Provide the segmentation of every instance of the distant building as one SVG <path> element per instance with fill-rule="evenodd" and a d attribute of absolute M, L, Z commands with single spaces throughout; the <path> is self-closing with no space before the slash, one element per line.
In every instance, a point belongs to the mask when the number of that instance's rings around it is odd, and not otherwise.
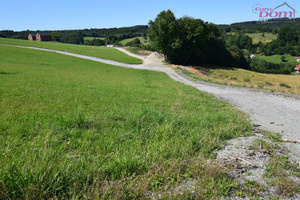
<path fill-rule="evenodd" d="M 28 35 L 28 40 L 36 40 L 36 34 L 34 33 L 32 33 Z"/>
<path fill-rule="evenodd" d="M 106 46 L 111 48 L 115 47 L 115 45 L 108 45 Z"/>
<path fill-rule="evenodd" d="M 300 63 L 300 59 L 297 59 L 297 62 Z"/>
<path fill-rule="evenodd" d="M 36 36 L 36 40 L 39 41 L 51 41 L 52 39 L 52 37 L 50 33 L 37 33 Z"/>
<path fill-rule="evenodd" d="M 298 74 L 299 74 L 300 66 L 300 64 L 298 65 L 294 68 L 295 73 Z"/>
<path fill-rule="evenodd" d="M 32 33 L 28 35 L 28 40 L 44 41 L 52 41 L 52 37 L 50 33 L 35 33 L 37 34 Z"/>
<path fill-rule="evenodd" d="M 250 57 L 250 59 L 253 59 L 257 57 L 253 54 L 251 54 Z"/>

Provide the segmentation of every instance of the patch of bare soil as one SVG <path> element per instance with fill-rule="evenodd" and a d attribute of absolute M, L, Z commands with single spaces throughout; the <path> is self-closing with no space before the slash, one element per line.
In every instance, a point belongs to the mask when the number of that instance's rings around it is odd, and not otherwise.
<path fill-rule="evenodd" d="M 300 199 L 300 194 L 297 192 L 291 195 L 287 196 L 283 195 L 277 188 L 268 183 L 268 179 L 265 178 L 266 170 L 269 161 L 273 155 L 284 156 L 289 157 L 289 150 L 287 150 L 285 143 L 279 142 L 275 142 L 271 140 L 266 138 L 263 134 L 256 130 L 254 136 L 236 138 L 228 141 L 226 146 L 222 149 L 214 151 L 217 154 L 216 161 L 225 168 L 228 174 L 238 180 L 243 185 L 250 183 L 259 185 L 260 190 L 258 193 L 258 197 L 262 199 L 269 199 L 269 197 L 274 197 L 280 199 Z M 290 177 L 300 188 L 300 178 L 292 176 Z M 251 199 L 251 197 L 246 197 L 242 198 L 233 196 L 229 199 Z M 291 164 L 293 161 L 291 158 L 290 160 Z M 299 165 L 298 166 L 298 170 L 300 170 Z"/>

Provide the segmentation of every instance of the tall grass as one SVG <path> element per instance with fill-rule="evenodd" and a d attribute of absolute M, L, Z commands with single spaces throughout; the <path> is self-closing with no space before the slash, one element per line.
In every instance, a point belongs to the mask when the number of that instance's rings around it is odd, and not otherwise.
<path fill-rule="evenodd" d="M 217 83 L 236 86 L 240 86 L 252 88 L 256 88 L 261 89 L 261 88 L 273 91 L 276 91 L 285 93 L 296 94 L 300 95 L 300 75 L 288 75 L 270 74 L 260 73 L 242 69 L 235 68 L 233 69 L 222 69 L 212 68 L 206 70 L 209 70 L 210 76 L 191 75 L 194 77 L 199 78 L 202 80 Z M 288 85 L 289 87 L 282 86 L 282 84 Z M 188 71 L 187 75 L 190 75 Z"/>
<path fill-rule="evenodd" d="M 191 178 L 198 180 L 199 186 L 197 190 L 205 199 L 227 194 L 234 187 L 233 180 L 218 168 L 213 165 L 206 165 L 205 158 L 214 157 L 213 150 L 220 147 L 227 139 L 246 134 L 250 131 L 250 126 L 244 115 L 224 102 L 215 99 L 192 88 L 170 80 L 165 74 L 149 71 L 126 69 L 48 52 L 0 46 L 0 195 L 0 199 L 43 199 L 118 198 L 125 199 L 138 198 L 143 199 L 148 197 L 149 191 L 162 191 L 178 184 L 183 180 Z"/>

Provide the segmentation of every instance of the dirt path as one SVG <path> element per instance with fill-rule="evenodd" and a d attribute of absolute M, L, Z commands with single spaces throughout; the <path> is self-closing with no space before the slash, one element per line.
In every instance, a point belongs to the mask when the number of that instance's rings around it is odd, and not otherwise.
<path fill-rule="evenodd" d="M 284 139 L 295 140 L 300 140 L 300 96 L 297 98 L 286 97 L 282 95 L 274 94 L 266 91 L 235 87 L 213 84 L 201 81 L 196 81 L 185 75 L 180 71 L 176 71 L 175 69 L 161 65 L 160 66 L 148 65 L 136 65 L 126 64 L 89 56 L 81 55 L 67 52 L 31 47 L 8 45 L 10 46 L 40 50 L 57 53 L 108 64 L 128 68 L 141 69 L 164 72 L 171 78 L 174 80 L 196 88 L 199 90 L 212 94 L 216 97 L 227 101 L 249 115 L 250 119 L 255 126 L 259 126 L 260 129 L 281 133 Z M 297 144 L 286 144 L 291 151 L 290 156 L 300 164 L 300 146 Z M 131 56 L 131 53 L 121 50 Z"/>

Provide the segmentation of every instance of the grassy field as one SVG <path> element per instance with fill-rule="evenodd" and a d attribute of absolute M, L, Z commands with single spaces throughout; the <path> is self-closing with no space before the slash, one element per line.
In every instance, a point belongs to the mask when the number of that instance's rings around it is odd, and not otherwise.
<path fill-rule="evenodd" d="M 147 40 L 143 37 L 135 37 L 138 38 L 141 42 L 141 44 L 146 45 L 148 44 L 148 40 Z M 136 38 L 128 38 L 130 39 L 125 39 L 121 41 L 120 41 L 122 45 L 126 45 L 126 43 L 130 42 Z"/>
<path fill-rule="evenodd" d="M 272 41 L 277 39 L 278 35 L 277 34 L 269 33 L 264 33 L 264 37 L 262 33 L 247 33 L 249 34 L 245 34 L 252 38 L 254 44 L 259 43 L 261 41 L 263 43 L 268 43 Z"/>
<path fill-rule="evenodd" d="M 101 37 L 84 37 L 84 40 L 92 40 L 96 39 L 105 40 L 105 38 Z"/>
<path fill-rule="evenodd" d="M 265 61 L 276 63 L 285 63 L 283 62 L 282 62 L 281 57 L 284 56 L 285 56 L 285 58 L 288 63 L 295 64 L 295 66 L 298 64 L 296 58 L 291 56 L 292 55 L 287 54 L 285 55 L 277 55 L 267 56 L 257 55 L 257 58 L 267 60 Z"/>
<path fill-rule="evenodd" d="M 58 50 L 85 55 L 97 57 L 116 61 L 125 63 L 134 64 L 138 64 L 142 63 L 142 60 L 132 57 L 129 56 L 124 53 L 112 48 L 81 45 L 67 44 L 52 42 L 42 42 L 23 40 L 10 39 L 0 38 L 0 44 L 6 44 L 17 45 L 28 46 L 44 48 Z"/>
<path fill-rule="evenodd" d="M 138 47 L 126 47 L 126 50 L 134 54 L 140 55 L 144 55 L 147 56 L 151 54 L 152 53 L 154 52 L 151 51 L 142 49 Z"/>
<path fill-rule="evenodd" d="M 206 72 L 210 74 L 210 76 L 197 75 L 194 77 L 207 81 L 228 85 L 239 86 L 253 88 L 264 89 L 292 94 L 300 94 L 300 75 L 281 75 L 269 74 L 259 73 L 247 70 L 241 69 L 217 69 L 211 68 L 213 69 L 206 69 Z M 187 74 L 194 76 L 188 72 Z M 190 72 L 195 72 L 194 70 Z"/>
<path fill-rule="evenodd" d="M 181 184 L 183 180 L 193 179 L 197 181 L 195 192 L 184 193 L 184 198 L 214 199 L 234 191 L 243 189 L 219 167 L 213 163 L 207 164 L 205 159 L 214 157 L 213 150 L 220 147 L 228 139 L 248 134 L 252 129 L 244 115 L 226 103 L 200 92 L 196 89 L 173 81 L 163 73 L 122 68 L 48 52 L 4 46 L 0 46 L 0 193 L 0 199 L 96 199 L 100 197 L 106 199 L 146 199 L 149 191 L 158 192 L 167 198 L 171 198 L 166 191 Z"/>

